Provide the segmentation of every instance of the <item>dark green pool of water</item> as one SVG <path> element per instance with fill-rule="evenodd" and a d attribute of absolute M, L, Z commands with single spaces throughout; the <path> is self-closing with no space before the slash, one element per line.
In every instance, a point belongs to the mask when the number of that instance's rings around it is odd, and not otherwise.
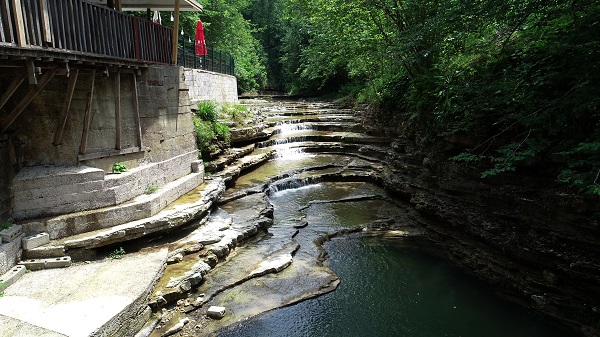
<path fill-rule="evenodd" d="M 425 337 L 457 336 L 465 337 L 565 337 L 573 335 L 553 323 L 531 313 L 517 305 L 503 300 L 494 294 L 490 288 L 477 280 L 462 273 L 444 261 L 429 255 L 416 248 L 407 246 L 403 241 L 383 241 L 377 238 L 360 236 L 345 236 L 335 238 L 324 245 L 329 254 L 328 266 L 338 274 L 342 282 L 336 291 L 298 304 L 268 312 L 256 318 L 235 325 L 221 332 L 219 336 L 388 336 Z"/>

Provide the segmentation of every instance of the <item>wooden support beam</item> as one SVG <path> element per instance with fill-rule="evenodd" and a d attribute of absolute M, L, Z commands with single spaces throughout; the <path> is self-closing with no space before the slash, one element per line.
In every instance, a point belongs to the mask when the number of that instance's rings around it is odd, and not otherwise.
<path fill-rule="evenodd" d="M 49 15 L 48 6 L 46 3 L 46 0 L 39 0 L 39 5 L 41 17 L 42 41 L 43 39 L 44 44 L 49 45 L 53 44 L 52 43 L 52 34 L 51 32 Z"/>
<path fill-rule="evenodd" d="M 25 76 L 17 75 L 13 80 L 9 86 L 6 92 L 4 92 L 0 98 L 0 109 L 3 107 L 24 80 Z"/>
<path fill-rule="evenodd" d="M 88 131 L 89 133 L 91 108 L 93 96 L 95 81 L 96 70 L 94 68 L 91 73 L 90 80 L 89 88 L 88 90 L 86 108 L 84 118 L 84 122 L 81 142 L 80 147 L 80 154 L 86 154 L 87 149 Z"/>
<path fill-rule="evenodd" d="M 115 116 L 116 136 L 116 140 L 115 149 L 120 151 L 122 147 L 121 140 L 121 113 L 120 109 L 121 105 L 120 84 L 120 72 L 116 71 L 115 74 L 114 92 L 115 98 Z"/>
<path fill-rule="evenodd" d="M 4 133 L 17 118 L 25 109 L 29 104 L 43 89 L 53 77 L 56 73 L 56 69 L 51 69 L 46 72 L 42 77 L 37 85 L 31 88 L 30 90 L 21 101 L 8 116 L 4 119 L 0 125 L 0 134 Z"/>
<path fill-rule="evenodd" d="M 36 83 L 37 85 L 37 79 L 35 71 L 35 64 L 33 60 L 34 59 L 28 58 L 26 60 L 26 69 L 28 76 L 29 84 L 35 85 Z"/>
<path fill-rule="evenodd" d="M 137 144 L 140 149 L 144 148 L 143 147 L 142 140 L 141 123 L 139 109 L 138 93 L 137 82 L 137 76 L 134 72 L 133 77 L 133 98 L 134 110 L 136 125 L 136 130 Z"/>
<path fill-rule="evenodd" d="M 174 26 L 172 36 L 172 60 L 173 64 L 177 64 L 178 46 L 179 23 L 179 14 L 180 6 L 179 1 L 181 0 L 174 0 Z"/>
<path fill-rule="evenodd" d="M 122 12 L 122 0 L 116 0 L 115 3 L 116 1 L 116 5 L 115 9 L 120 12 Z"/>
<path fill-rule="evenodd" d="M 15 34 L 17 39 L 17 43 L 19 47 L 25 47 L 27 44 L 25 33 L 25 29 L 22 9 L 21 0 L 11 0 L 12 2 L 13 15 L 15 24 Z"/>
<path fill-rule="evenodd" d="M 10 136 L 8 136 L 7 149 L 8 151 L 9 161 L 11 165 L 15 165 L 17 162 L 14 146 L 12 142 L 12 137 Z"/>
<path fill-rule="evenodd" d="M 68 117 L 68 113 L 70 109 L 70 106 L 72 99 L 78 76 L 79 70 L 75 69 L 71 74 L 68 85 L 63 104 L 60 122 L 57 127 L 53 144 L 56 146 L 62 144 L 62 140 Z"/>

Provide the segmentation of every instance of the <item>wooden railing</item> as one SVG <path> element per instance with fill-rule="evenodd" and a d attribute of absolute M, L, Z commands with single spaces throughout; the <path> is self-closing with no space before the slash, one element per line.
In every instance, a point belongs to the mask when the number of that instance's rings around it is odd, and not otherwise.
<path fill-rule="evenodd" d="M 52 50 L 62 52 L 77 52 L 91 55 L 156 63 L 171 63 L 172 29 L 167 27 L 121 13 L 111 9 L 91 4 L 81 0 L 0 0 L 0 47 L 4 45 L 30 49 Z"/>

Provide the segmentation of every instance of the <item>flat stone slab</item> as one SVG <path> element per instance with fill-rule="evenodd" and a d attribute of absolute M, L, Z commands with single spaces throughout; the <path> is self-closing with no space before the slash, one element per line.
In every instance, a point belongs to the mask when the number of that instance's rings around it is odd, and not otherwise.
<path fill-rule="evenodd" d="M 50 239 L 50 238 L 49 234 L 44 232 L 45 233 L 40 233 L 33 235 L 25 237 L 22 240 L 22 245 L 23 249 L 28 250 L 30 250 L 39 247 L 48 243 L 49 243 Z"/>
<path fill-rule="evenodd" d="M 9 228 L 1 231 L 0 232 L 0 238 L 1 236 L 3 242 L 10 242 L 14 240 L 21 235 L 22 231 L 22 226 L 18 225 L 14 225 Z"/>
<path fill-rule="evenodd" d="M 56 268 L 65 268 L 70 266 L 72 261 L 70 256 L 64 256 L 60 257 L 37 259 L 31 259 L 22 261 L 18 264 L 24 266 L 29 270 L 34 271 L 38 270 Z"/>
<path fill-rule="evenodd" d="M 23 266 L 19 265 L 12 268 L 7 272 L 4 275 L 0 276 L 0 291 L 2 291 L 9 286 L 14 283 L 21 277 L 25 274 L 26 270 L 27 269 Z"/>
<path fill-rule="evenodd" d="M 134 320 L 141 318 L 141 314 L 147 308 L 146 301 L 153 288 L 156 281 L 163 272 L 167 257 L 167 248 L 156 252 L 127 254 L 122 259 L 116 260 L 107 259 L 86 264 L 81 264 L 65 269 L 49 269 L 25 274 L 22 278 L 5 290 L 4 296 L 0 298 L 0 336 L 24 337 L 39 336 L 64 336 L 77 337 L 81 336 L 132 335 L 136 332 L 121 330 L 129 327 L 139 329 L 143 325 Z"/>

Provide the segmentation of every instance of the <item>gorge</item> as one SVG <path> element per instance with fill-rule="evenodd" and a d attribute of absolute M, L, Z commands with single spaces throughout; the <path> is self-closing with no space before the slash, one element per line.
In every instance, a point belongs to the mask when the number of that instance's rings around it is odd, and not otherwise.
<path fill-rule="evenodd" d="M 199 254 L 213 269 L 203 273 L 203 281 L 184 295 L 173 297 L 174 308 L 151 321 L 155 329 L 150 336 L 159 336 L 183 321 L 181 336 L 202 334 L 296 336 L 309 334 L 336 335 L 344 325 L 348 334 L 363 335 L 373 327 L 386 326 L 378 333 L 409 336 L 480 335 L 491 329 L 499 336 L 539 336 L 596 335 L 599 303 L 594 302 L 598 274 L 594 262 L 597 238 L 593 230 L 598 204 L 591 198 L 536 189 L 540 182 L 517 180 L 511 176 L 486 181 L 455 163 L 437 162 L 424 156 L 412 142 L 369 121 L 367 110 L 343 109 L 334 103 L 245 100 L 254 116 L 246 128 L 232 128 L 232 149 L 205 166 L 214 168 L 213 178 L 224 178 L 227 188 L 209 219 L 222 228 L 238 228 L 249 221 L 261 223 L 253 236 L 230 244 L 214 257 Z M 168 266 L 164 278 L 172 280 L 197 264 L 198 259 L 186 256 L 183 261 Z M 413 310 L 394 302 L 417 303 L 414 292 L 430 305 L 405 318 Z M 226 307 L 224 319 L 206 319 L 206 310 L 213 305 Z M 379 303 L 385 308 L 366 314 L 359 307 L 376 308 Z M 280 307 L 286 307 L 241 324 L 237 323 Z M 442 307 L 451 307 L 450 313 L 435 312 Z M 350 304 L 339 299 L 360 297 Z M 372 290 L 389 289 L 385 296 Z M 451 326 L 455 319 L 467 326 Z M 485 282 L 464 276 L 464 271 Z M 431 316 L 438 324 L 426 323 Z M 430 283 L 430 288 L 422 288 L 422 283 Z M 491 292 L 501 293 L 502 301 Z M 311 298 L 332 291 L 323 297 Z"/>

